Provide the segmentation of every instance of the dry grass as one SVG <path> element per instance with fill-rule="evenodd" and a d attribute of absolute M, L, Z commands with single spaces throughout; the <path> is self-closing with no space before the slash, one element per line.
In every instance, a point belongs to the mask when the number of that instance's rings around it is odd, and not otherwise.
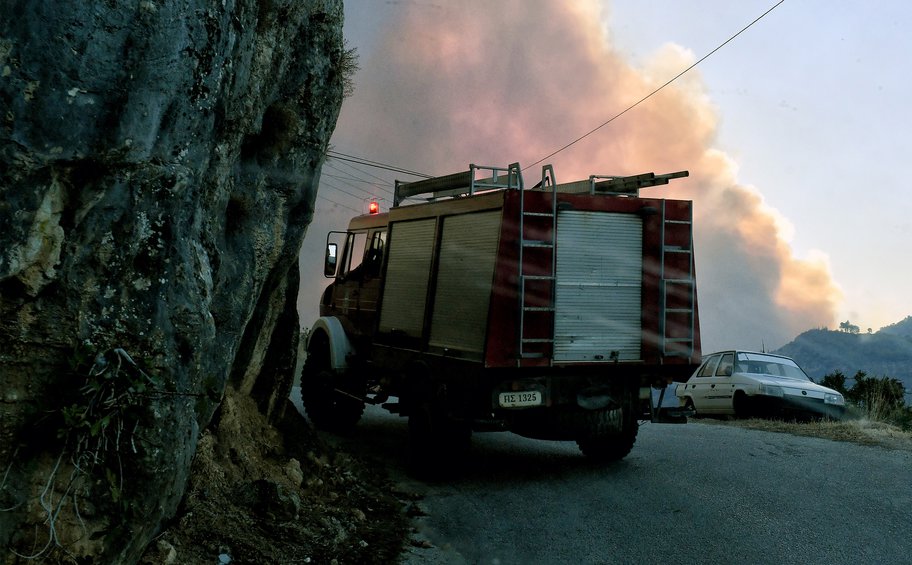
<path fill-rule="evenodd" d="M 894 425 L 864 418 L 840 421 L 798 422 L 754 418 L 742 420 L 714 420 L 704 419 L 692 421 L 712 423 L 766 431 L 821 438 L 912 452 L 912 432 L 905 431 Z"/>

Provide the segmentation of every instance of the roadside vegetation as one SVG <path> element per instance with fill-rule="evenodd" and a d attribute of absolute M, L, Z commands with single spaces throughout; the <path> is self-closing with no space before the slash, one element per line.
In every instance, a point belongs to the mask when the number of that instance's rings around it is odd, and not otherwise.
<path fill-rule="evenodd" d="M 906 432 L 912 432 L 912 408 L 905 404 L 905 387 L 900 380 L 890 377 L 869 377 L 865 371 L 858 371 L 853 378 L 855 382 L 849 389 L 846 385 L 846 376 L 838 370 L 824 376 L 819 383 L 843 394 L 847 402 L 847 419 L 862 419 L 894 426 Z"/>
<path fill-rule="evenodd" d="M 745 428 L 807 436 L 912 451 L 912 407 L 905 405 L 903 383 L 897 379 L 889 377 L 870 377 L 863 371 L 857 371 L 851 388 L 846 386 L 847 379 L 841 371 L 835 371 L 821 378 L 820 384 L 838 390 L 846 399 L 846 414 L 840 421 L 820 421 L 802 422 L 756 418 L 741 420 L 725 420 L 725 424 Z"/>

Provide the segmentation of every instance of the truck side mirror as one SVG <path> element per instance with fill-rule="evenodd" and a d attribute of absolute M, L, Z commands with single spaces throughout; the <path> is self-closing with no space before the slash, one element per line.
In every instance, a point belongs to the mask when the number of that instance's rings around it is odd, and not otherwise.
<path fill-rule="evenodd" d="M 327 245 L 324 260 L 324 277 L 335 277 L 337 265 L 337 253 L 338 247 L 336 243 L 327 243 Z"/>

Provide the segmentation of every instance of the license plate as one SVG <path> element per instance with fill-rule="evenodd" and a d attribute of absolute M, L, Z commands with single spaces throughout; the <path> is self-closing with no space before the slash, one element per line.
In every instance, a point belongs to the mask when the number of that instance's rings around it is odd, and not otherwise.
<path fill-rule="evenodd" d="M 542 404 L 542 394 L 538 391 L 517 391 L 515 392 L 504 392 L 499 394 L 499 403 L 500 407 L 509 408 L 519 407 L 538 406 Z"/>

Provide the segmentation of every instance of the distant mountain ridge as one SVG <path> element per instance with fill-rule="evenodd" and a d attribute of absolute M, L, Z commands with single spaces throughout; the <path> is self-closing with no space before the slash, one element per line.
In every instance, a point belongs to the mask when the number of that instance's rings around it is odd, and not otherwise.
<path fill-rule="evenodd" d="M 912 337 L 912 316 L 908 316 L 903 320 L 894 324 L 882 328 L 876 333 L 881 334 L 886 334 Z"/>
<path fill-rule="evenodd" d="M 795 359 L 816 382 L 825 375 L 839 370 L 853 383 L 851 378 L 859 371 L 865 371 L 868 376 L 884 376 L 896 378 L 902 381 L 908 391 L 912 391 L 912 315 L 903 320 L 870 334 L 820 329 L 806 331 L 774 352 Z"/>

